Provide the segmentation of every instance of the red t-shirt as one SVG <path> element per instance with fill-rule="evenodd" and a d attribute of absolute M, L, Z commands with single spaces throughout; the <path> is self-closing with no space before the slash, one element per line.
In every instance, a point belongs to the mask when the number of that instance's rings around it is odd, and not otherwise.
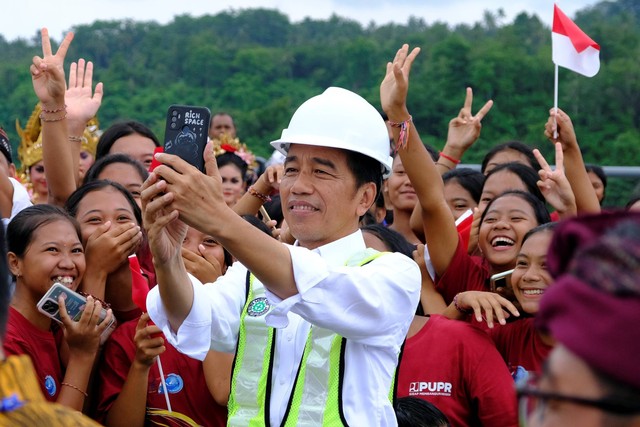
<path fill-rule="evenodd" d="M 2 343 L 6 355 L 29 355 L 32 361 L 38 381 L 45 397 L 48 401 L 55 402 L 58 396 L 63 378 L 63 369 L 59 358 L 58 345 L 60 337 L 50 331 L 42 331 L 29 322 L 25 317 L 12 307 L 10 307 L 5 338 Z"/>
<path fill-rule="evenodd" d="M 449 265 L 442 276 L 437 276 L 435 281 L 436 289 L 443 297 L 447 305 L 451 303 L 455 295 L 461 292 L 474 290 L 477 291 L 490 291 L 487 279 L 490 277 L 489 270 L 489 264 L 483 257 L 471 256 L 467 253 L 467 249 L 462 243 L 462 239 L 459 239 L 457 247 Z"/>
<path fill-rule="evenodd" d="M 519 366 L 523 367 L 525 370 L 540 373 L 544 362 L 553 347 L 543 342 L 539 333 L 535 330 L 534 323 L 534 318 L 526 318 L 511 322 L 503 326 L 498 325 L 492 329 L 487 329 L 498 350 L 512 371 Z"/>
<path fill-rule="evenodd" d="M 160 356 L 171 405 L 173 411 L 187 416 L 202 426 L 221 427 L 226 426 L 227 408 L 216 403 L 207 387 L 201 362 L 180 353 L 165 340 L 166 351 Z M 102 361 L 99 371 L 99 394 L 97 412 L 98 420 L 103 420 L 123 387 L 136 352 L 135 344 L 133 339 L 138 319 L 123 323 L 113 332 L 104 347 Z M 147 393 L 147 410 L 152 408 L 166 410 L 167 406 L 162 390 L 158 366 L 155 362 L 150 369 Z M 147 424 L 153 425 L 182 426 L 186 424 L 159 415 L 147 416 Z"/>
<path fill-rule="evenodd" d="M 490 427 L 517 426 L 517 406 L 514 383 L 505 364 L 488 336 L 480 330 L 464 322 L 451 320 L 439 315 L 433 315 L 417 334 L 406 340 L 399 371 L 397 393 L 398 397 L 410 396 L 420 398 L 432 403 L 446 415 L 453 427 L 470 426 L 485 426 Z"/>

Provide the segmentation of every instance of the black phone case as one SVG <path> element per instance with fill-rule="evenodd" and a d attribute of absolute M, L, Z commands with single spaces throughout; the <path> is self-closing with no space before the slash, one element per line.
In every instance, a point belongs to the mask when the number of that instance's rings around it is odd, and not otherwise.
<path fill-rule="evenodd" d="M 209 109 L 205 107 L 180 105 L 171 105 L 168 110 L 165 129 L 164 146 L 164 152 L 167 153 L 177 155 L 200 170 L 204 172 L 204 165 L 203 154 L 208 138 L 208 133 L 211 113 Z"/>

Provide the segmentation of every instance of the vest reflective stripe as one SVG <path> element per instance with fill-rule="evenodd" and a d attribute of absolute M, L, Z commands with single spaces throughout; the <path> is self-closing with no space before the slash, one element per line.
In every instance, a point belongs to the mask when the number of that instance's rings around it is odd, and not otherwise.
<path fill-rule="evenodd" d="M 343 414 L 341 394 L 344 371 L 344 352 L 346 340 L 332 331 L 312 325 L 307 339 L 290 400 L 282 425 L 288 427 L 309 425 L 318 426 L 337 426 L 346 425 Z M 247 301 L 241 315 L 237 350 L 232 375 L 231 391 L 228 405 L 229 411 L 228 426 L 247 426 L 254 427 L 269 426 L 270 384 L 275 342 L 275 330 L 267 326 L 264 320 L 265 313 L 256 317 L 248 315 L 251 302 L 266 295 L 264 287 L 250 275 L 248 286 Z M 351 257 L 345 265 L 350 266 L 361 266 L 384 254 L 368 248 Z"/>
<path fill-rule="evenodd" d="M 344 368 L 344 361 L 341 357 L 345 339 L 329 330 L 312 325 L 305 349 L 301 367 L 286 418 L 285 427 L 304 426 L 334 426 L 343 425 L 340 397 L 341 374 Z"/>
<path fill-rule="evenodd" d="M 254 287 L 254 276 L 250 275 L 247 280 L 249 281 L 247 299 L 241 315 L 237 349 L 233 368 L 230 395 L 228 403 L 228 425 L 241 427 L 252 426 L 258 427 L 268 425 L 266 409 L 268 410 L 267 392 L 270 363 L 269 353 L 274 344 L 275 330 L 267 326 L 263 319 L 268 311 L 260 316 L 248 316 L 248 310 L 251 302 L 259 298 L 265 297 L 265 289 L 260 285 Z"/>

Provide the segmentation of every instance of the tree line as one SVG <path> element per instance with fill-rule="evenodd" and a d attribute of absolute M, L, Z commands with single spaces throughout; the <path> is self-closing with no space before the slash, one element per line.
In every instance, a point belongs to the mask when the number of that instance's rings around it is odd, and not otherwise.
<path fill-rule="evenodd" d="M 541 132 L 553 102 L 553 71 L 550 29 L 537 16 L 522 12 L 511 22 L 505 23 L 502 11 L 486 12 L 476 24 L 451 27 L 443 23 L 426 24 L 420 17 L 410 17 L 406 24 L 364 25 L 335 15 L 325 20 L 306 19 L 295 23 L 279 11 L 267 9 L 246 9 L 196 17 L 182 15 L 165 25 L 127 20 L 94 22 L 69 29 L 77 33 L 67 57 L 69 61 L 82 57 L 95 63 L 94 80 L 105 82 L 105 98 L 98 116 L 103 128 L 118 119 L 135 119 L 148 125 L 162 139 L 166 109 L 171 104 L 207 105 L 213 111 L 227 111 L 235 117 L 240 139 L 258 154 L 267 157 L 271 151 L 267 143 L 277 138 L 299 103 L 333 85 L 354 90 L 379 107 L 378 90 L 386 65 L 403 42 L 423 48 L 412 72 L 409 108 L 425 142 L 441 149 L 445 141 L 448 121 L 457 114 L 464 100 L 465 86 L 473 87 L 476 107 L 493 98 L 495 105 L 483 122 L 482 137 L 464 158 L 465 162 L 477 163 L 491 146 L 509 140 L 520 140 L 540 148 L 551 159 L 552 147 Z M 601 70 L 591 79 L 560 69 L 559 104 L 572 118 L 587 162 L 605 165 L 640 165 L 640 4 L 635 0 L 604 1 L 576 13 L 575 22 L 601 45 Z M 24 125 L 36 103 L 28 70 L 32 56 L 41 53 L 39 34 L 30 39 L 8 42 L 0 36 L 0 124 L 7 130 L 15 147 L 19 140 L 13 123 L 18 118 Z"/>

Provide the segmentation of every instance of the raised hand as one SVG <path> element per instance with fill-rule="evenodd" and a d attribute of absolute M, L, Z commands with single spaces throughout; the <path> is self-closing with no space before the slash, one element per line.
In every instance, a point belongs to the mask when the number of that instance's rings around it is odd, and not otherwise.
<path fill-rule="evenodd" d="M 494 105 L 492 100 L 487 101 L 481 109 L 473 116 L 472 111 L 473 93 L 471 88 L 467 88 L 464 104 L 457 117 L 453 118 L 449 123 L 448 133 L 446 147 L 456 151 L 451 153 L 459 159 L 466 150 L 477 140 L 480 135 L 482 126 L 481 121 Z"/>
<path fill-rule="evenodd" d="M 93 356 L 97 353 L 101 340 L 103 332 L 110 326 L 113 316 L 111 309 L 107 310 L 107 314 L 104 320 L 100 321 L 100 314 L 102 310 L 102 306 L 99 301 L 95 301 L 93 297 L 89 296 L 79 321 L 72 320 L 67 313 L 63 298 L 61 295 L 59 301 L 60 315 L 64 328 L 64 337 L 69 347 L 70 355 L 80 355 Z"/>
<path fill-rule="evenodd" d="M 155 262 L 165 263 L 180 256 L 182 243 L 189 227 L 179 219 L 179 211 L 170 207 L 173 197 L 173 193 L 165 193 L 167 186 L 166 182 L 159 179 L 154 170 L 142 186 L 142 193 L 141 197 L 142 205 L 143 221 Z"/>
<path fill-rule="evenodd" d="M 159 327 L 153 324 L 149 325 L 150 319 L 148 313 L 144 313 L 140 318 L 137 325 L 134 337 L 134 341 L 136 346 L 136 352 L 134 362 L 148 368 L 153 364 L 156 358 L 166 350 L 166 346 L 164 344 L 164 340 L 161 336 L 157 336 L 157 334 L 162 332 Z"/>
<path fill-rule="evenodd" d="M 69 121 L 76 121 L 81 124 L 83 129 L 87 122 L 95 116 L 101 104 L 103 95 L 103 85 L 101 81 L 96 85 L 94 94 L 92 87 L 93 81 L 93 63 L 90 61 L 85 63 L 85 59 L 80 58 L 77 63 L 73 62 L 70 66 L 68 87 L 65 94 L 65 101 L 67 105 L 67 117 Z"/>
<path fill-rule="evenodd" d="M 381 106 L 391 121 L 398 122 L 405 121 L 408 117 L 408 113 L 406 105 L 406 101 L 408 90 L 410 70 L 414 60 L 421 50 L 417 46 L 409 54 L 409 46 L 405 43 L 397 52 L 393 61 L 387 63 L 386 74 L 380 86 L 380 92 Z"/>
<path fill-rule="evenodd" d="M 562 144 L 562 148 L 565 152 L 570 149 L 578 147 L 577 139 L 571 119 L 565 112 L 560 109 L 551 109 L 549 115 L 548 121 L 545 125 L 545 135 L 550 141 L 554 143 L 558 142 Z"/>
<path fill-rule="evenodd" d="M 555 208 L 562 217 L 575 215 L 577 213 L 576 202 L 573 191 L 564 171 L 564 157 L 561 143 L 556 143 L 555 147 L 556 167 L 553 171 L 538 149 L 534 149 L 533 152 L 541 167 L 539 171 L 540 180 L 537 184 L 543 195 L 549 204 Z"/>
<path fill-rule="evenodd" d="M 71 32 L 67 34 L 54 55 L 52 52 L 51 44 L 47 29 L 43 28 L 41 32 L 43 57 L 35 56 L 30 69 L 34 90 L 44 108 L 51 110 L 64 107 L 65 83 L 64 69 L 63 67 L 65 57 L 71 42 L 74 36 Z"/>

